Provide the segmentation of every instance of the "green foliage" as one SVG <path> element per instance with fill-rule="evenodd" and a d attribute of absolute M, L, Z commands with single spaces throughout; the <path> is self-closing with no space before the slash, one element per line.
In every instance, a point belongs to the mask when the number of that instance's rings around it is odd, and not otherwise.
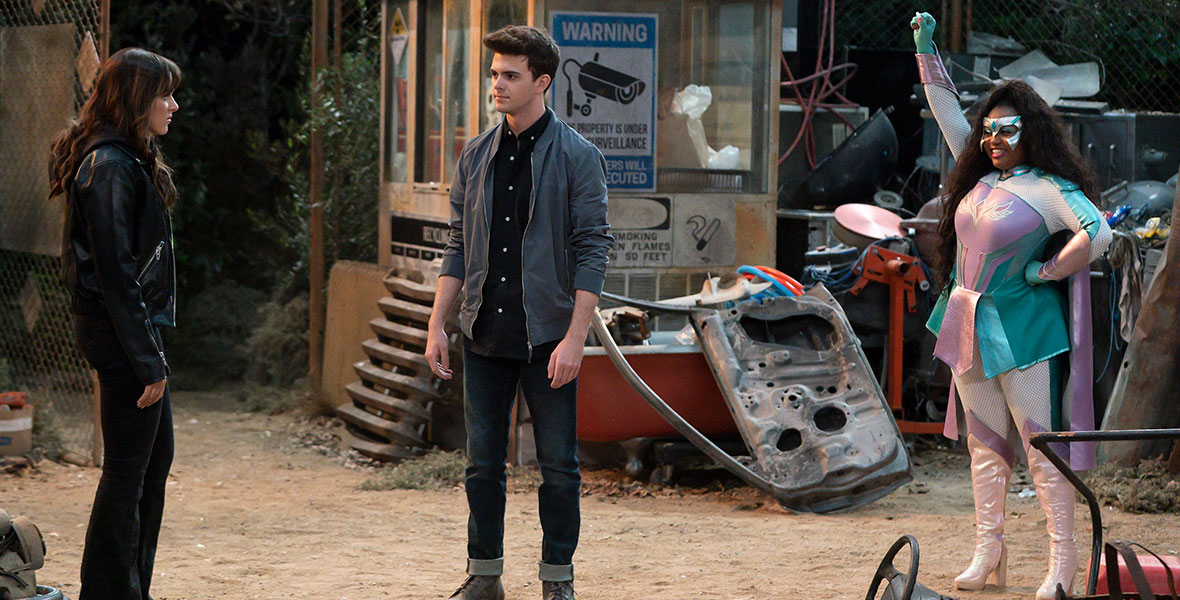
<path fill-rule="evenodd" d="M 166 353 L 173 371 L 171 382 L 177 389 L 208 390 L 241 379 L 246 372 L 251 356 L 243 343 L 259 324 L 259 308 L 265 299 L 265 293 L 224 279 L 208 286 L 194 297 L 180 299 L 184 318 L 179 320 L 180 327 L 173 331 L 165 330 Z"/>
<path fill-rule="evenodd" d="M 246 2 L 159 0 L 123 0 L 111 3 L 111 50 L 137 45 L 175 59 L 183 73 L 183 81 L 175 95 L 180 106 L 168 135 L 160 143 L 174 171 L 180 198 L 173 215 L 178 285 L 178 329 L 168 335 L 169 357 L 177 387 L 206 388 L 242 379 L 250 362 L 245 343 L 258 322 L 257 309 L 283 276 L 276 266 L 284 263 L 281 241 L 256 230 L 250 213 L 269 214 L 282 210 L 291 184 L 286 165 L 300 159 L 285 143 L 289 133 L 307 119 L 305 96 L 309 88 L 304 70 L 310 19 L 311 0 L 261 0 Z"/>
<path fill-rule="evenodd" d="M 305 292 L 283 303 L 273 299 L 262 305 L 258 310 L 258 323 L 246 341 L 245 348 L 248 358 L 246 381 L 253 384 L 262 385 L 292 386 L 303 378 L 307 371 L 309 359 L 308 348 L 308 298 Z"/>
<path fill-rule="evenodd" d="M 362 491 L 380 491 L 398 489 L 423 490 L 436 490 L 456 487 L 462 484 L 466 465 L 466 458 L 461 451 L 448 452 L 435 450 L 420 457 L 408 460 L 380 471 L 372 478 L 367 480 L 357 487 Z"/>
<path fill-rule="evenodd" d="M 378 471 L 375 476 L 361 483 L 357 488 L 364 491 L 382 491 L 398 489 L 425 490 L 435 490 L 455 488 L 463 484 L 467 461 L 465 454 L 462 450 L 448 452 L 436 448 L 421 456 Z M 508 492 L 512 493 L 531 492 L 541 484 L 542 480 L 538 467 L 509 465 L 506 470 Z"/>
<path fill-rule="evenodd" d="M 277 414 L 287 412 L 303 405 L 306 401 L 306 390 L 298 388 L 260 385 L 248 383 L 237 390 L 236 395 L 244 410 L 248 412 L 270 414 Z"/>
<path fill-rule="evenodd" d="M 174 216 L 180 298 L 190 297 L 212 282 L 228 278 L 259 289 L 271 289 L 274 279 L 271 273 L 258 267 L 258 257 L 275 253 L 275 241 L 255 233 L 246 211 L 274 209 L 288 188 L 286 174 L 275 166 L 274 158 L 257 152 L 258 140 L 282 140 L 290 126 L 305 119 L 301 98 L 309 87 L 298 66 L 305 62 L 304 40 L 310 27 L 310 0 L 265 0 L 242 2 L 128 0 L 111 3 L 112 50 L 135 44 L 173 58 L 182 69 L 184 80 L 176 95 L 180 108 L 162 147 L 175 171 L 180 197 Z"/>
<path fill-rule="evenodd" d="M 310 134 L 312 127 L 318 128 L 322 135 L 325 160 L 323 194 L 324 254 L 328 266 L 338 260 L 377 261 L 377 197 L 379 177 L 379 69 L 376 52 L 365 51 L 363 44 L 360 51 L 344 54 L 340 66 L 323 70 L 315 82 L 322 106 L 309 108 L 309 120 L 293 130 L 288 138 L 271 146 L 271 156 L 285 156 L 285 170 L 289 188 L 275 212 L 251 212 L 249 216 L 256 229 L 278 244 L 280 263 L 274 266 L 274 272 L 281 274 L 275 291 L 281 297 L 293 291 L 307 288 L 308 275 L 306 258 L 311 254 L 309 221 L 311 209 L 309 172 Z"/>
<path fill-rule="evenodd" d="M 309 101 L 310 0 L 203 1 L 199 2 L 128 0 L 112 4 L 112 51 L 133 44 L 167 55 L 180 65 L 185 78 L 176 96 L 181 107 L 162 145 L 175 172 L 181 199 L 174 212 L 180 314 L 169 356 L 182 386 L 219 385 L 244 377 L 250 382 L 289 385 L 307 373 L 306 345 L 309 236 L 309 133 L 313 122 L 323 132 L 327 171 L 323 197 L 326 265 L 342 258 L 375 262 L 377 247 L 380 4 L 371 0 L 358 0 L 350 9 L 342 64 L 320 74 L 317 84 L 326 104 L 312 112 Z M 227 294 L 235 299 L 228 308 L 217 299 Z"/>
<path fill-rule="evenodd" d="M 322 109 L 312 111 L 312 121 L 323 130 L 326 149 L 327 197 L 325 216 L 328 264 L 339 260 L 377 261 L 377 197 L 379 181 L 379 150 L 380 98 L 378 53 L 376 48 L 369 50 L 362 48 L 359 52 L 342 55 L 342 65 L 323 73 L 321 97 L 325 100 Z"/>

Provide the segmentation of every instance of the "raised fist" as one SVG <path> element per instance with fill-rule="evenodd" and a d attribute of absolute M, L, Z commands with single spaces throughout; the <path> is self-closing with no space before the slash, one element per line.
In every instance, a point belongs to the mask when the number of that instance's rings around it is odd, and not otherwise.
<path fill-rule="evenodd" d="M 914 17 L 910 20 L 910 25 L 914 32 L 913 35 L 917 53 L 934 54 L 933 36 L 936 26 L 936 22 L 933 16 L 929 13 L 922 13 L 916 13 Z"/>

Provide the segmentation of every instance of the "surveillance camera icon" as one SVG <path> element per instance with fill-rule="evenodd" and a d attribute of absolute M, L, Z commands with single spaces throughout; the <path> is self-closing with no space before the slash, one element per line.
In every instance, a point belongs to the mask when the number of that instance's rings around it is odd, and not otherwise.
<path fill-rule="evenodd" d="M 638 78 L 608 67 L 599 62 L 599 53 L 595 53 L 593 60 L 581 64 L 576 59 L 567 59 L 562 65 L 562 72 L 567 81 L 566 99 L 567 117 L 572 116 L 575 109 L 585 116 L 591 115 L 591 100 L 597 97 L 602 97 L 624 105 L 629 104 L 641 95 L 645 89 L 645 83 Z M 575 104 L 573 100 L 573 79 L 565 68 L 572 63 L 578 67 L 577 78 L 579 86 L 587 98 L 584 104 Z"/>

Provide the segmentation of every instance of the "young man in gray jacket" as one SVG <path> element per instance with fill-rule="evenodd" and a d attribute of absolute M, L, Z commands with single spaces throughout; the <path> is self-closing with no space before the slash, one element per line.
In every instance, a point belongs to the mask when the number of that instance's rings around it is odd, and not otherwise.
<path fill-rule="evenodd" d="M 468 461 L 465 482 L 469 511 L 467 579 L 452 597 L 467 600 L 504 600 L 502 585 L 506 458 L 510 410 L 519 384 L 531 413 L 543 482 L 538 491 L 543 538 L 539 572 L 544 600 L 573 600 L 573 555 L 578 541 L 580 476 L 576 452 L 576 382 L 588 329 L 602 287 L 612 238 L 608 232 L 605 162 L 599 150 L 559 119 L 544 105 L 544 95 L 559 65 L 559 48 L 543 29 L 511 25 L 488 35 L 482 41 L 494 53 L 490 73 L 495 107 L 505 116 L 501 123 L 469 141 L 460 155 L 450 191 L 451 227 L 429 326 L 426 357 L 438 377 L 449 380 L 448 341 L 442 326 L 456 299 L 462 294 L 460 320 L 463 333 L 464 401 Z"/>

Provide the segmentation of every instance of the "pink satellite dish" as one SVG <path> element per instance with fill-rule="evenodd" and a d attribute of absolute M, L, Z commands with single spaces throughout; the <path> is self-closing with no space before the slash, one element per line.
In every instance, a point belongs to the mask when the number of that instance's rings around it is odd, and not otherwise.
<path fill-rule="evenodd" d="M 904 235 L 900 227 L 902 220 L 900 216 L 884 208 L 867 204 L 850 203 L 837 206 L 834 212 L 836 225 L 833 231 L 836 237 L 845 243 L 862 249 L 872 242 L 889 237 L 900 237 Z"/>

